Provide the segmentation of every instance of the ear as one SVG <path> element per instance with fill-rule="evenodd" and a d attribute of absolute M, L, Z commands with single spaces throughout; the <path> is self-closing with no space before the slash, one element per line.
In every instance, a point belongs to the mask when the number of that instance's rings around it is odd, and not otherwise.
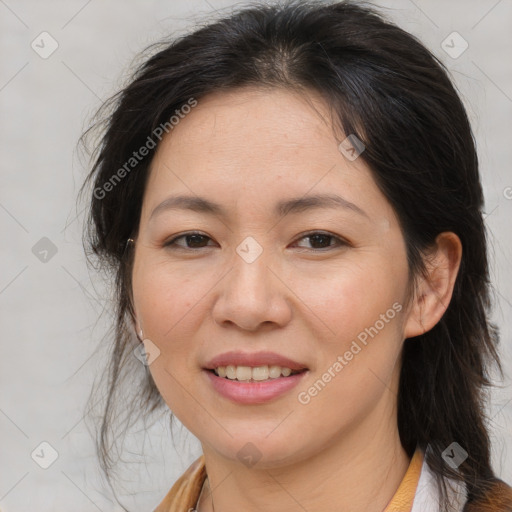
<path fill-rule="evenodd" d="M 139 339 L 141 342 L 142 340 L 141 336 L 142 328 L 137 314 L 134 310 L 130 315 L 132 321 L 132 325 L 135 331 L 136 335 Z"/>
<path fill-rule="evenodd" d="M 448 307 L 452 295 L 462 256 L 462 245 L 458 236 L 452 232 L 443 232 L 437 236 L 435 243 L 425 260 L 427 276 L 420 276 L 404 328 L 404 337 L 408 338 L 421 335 L 433 328 L 440 320 Z"/>

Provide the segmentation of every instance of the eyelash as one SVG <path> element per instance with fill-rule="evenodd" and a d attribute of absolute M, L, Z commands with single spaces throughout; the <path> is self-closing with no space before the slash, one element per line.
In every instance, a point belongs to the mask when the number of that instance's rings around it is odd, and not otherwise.
<path fill-rule="evenodd" d="M 211 238 L 204 234 L 200 232 L 192 231 L 193 232 L 188 232 L 175 237 L 167 242 L 164 243 L 163 247 L 169 248 L 173 250 L 177 250 L 190 251 L 197 252 L 198 249 L 178 246 L 176 243 L 176 241 L 182 238 L 186 238 L 188 236 L 198 235 L 204 238 L 211 239 Z M 298 240 L 301 240 L 305 238 L 310 238 L 316 235 L 321 235 L 337 240 L 337 247 L 338 247 L 347 246 L 350 244 L 340 237 L 328 232 L 320 231 L 313 231 L 305 234 L 301 236 Z M 331 246 L 319 249 L 314 249 L 302 248 L 308 251 L 319 252 L 324 252 L 331 249 L 336 248 L 336 246 Z M 204 247 L 200 247 L 199 249 L 204 249 Z"/>

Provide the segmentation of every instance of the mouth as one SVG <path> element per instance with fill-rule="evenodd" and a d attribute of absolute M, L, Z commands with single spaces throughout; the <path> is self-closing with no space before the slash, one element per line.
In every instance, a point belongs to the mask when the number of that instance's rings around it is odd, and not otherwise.
<path fill-rule="evenodd" d="M 265 382 L 276 379 L 284 378 L 307 371 L 307 368 L 299 369 L 292 369 L 288 367 L 284 367 L 277 365 L 246 366 L 228 365 L 226 366 L 219 366 L 213 369 L 206 370 L 221 378 L 241 382 Z"/>
<path fill-rule="evenodd" d="M 287 393 L 309 374 L 309 368 L 305 365 L 275 353 L 269 352 L 250 353 L 234 352 L 228 352 L 215 357 L 203 367 L 204 374 L 208 377 L 207 381 L 214 391 L 233 402 L 241 404 L 261 404 L 275 399 Z"/>

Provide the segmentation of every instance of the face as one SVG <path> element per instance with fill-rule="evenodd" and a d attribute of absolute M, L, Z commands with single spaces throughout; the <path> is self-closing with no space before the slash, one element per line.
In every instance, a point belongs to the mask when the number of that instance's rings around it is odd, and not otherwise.
<path fill-rule="evenodd" d="M 361 158 L 349 159 L 338 147 L 345 136 L 335 136 L 325 103 L 313 93 L 306 96 L 290 91 L 246 89 L 201 98 L 197 106 L 163 139 L 154 158 L 144 196 L 133 269 L 133 294 L 137 325 L 142 327 L 149 353 L 157 347 L 160 352 L 149 367 L 157 387 L 171 410 L 207 449 L 234 461 L 251 450 L 268 467 L 303 460 L 349 439 L 369 439 L 379 429 L 396 421 L 396 394 L 407 313 L 408 272 L 405 243 L 396 216 Z"/>

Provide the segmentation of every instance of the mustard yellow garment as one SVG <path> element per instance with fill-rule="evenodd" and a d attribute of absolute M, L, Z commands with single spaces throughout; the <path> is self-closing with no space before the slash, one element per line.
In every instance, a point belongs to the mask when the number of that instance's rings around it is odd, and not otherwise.
<path fill-rule="evenodd" d="M 154 512 L 187 512 L 191 509 L 195 509 L 203 484 L 206 478 L 206 472 L 203 455 L 201 455 L 185 472 L 176 482 Z M 383 512 L 410 512 L 411 510 L 420 474 L 423 461 L 423 454 L 421 450 L 417 449 L 414 454 L 404 477 L 395 494 L 390 502 Z"/>

